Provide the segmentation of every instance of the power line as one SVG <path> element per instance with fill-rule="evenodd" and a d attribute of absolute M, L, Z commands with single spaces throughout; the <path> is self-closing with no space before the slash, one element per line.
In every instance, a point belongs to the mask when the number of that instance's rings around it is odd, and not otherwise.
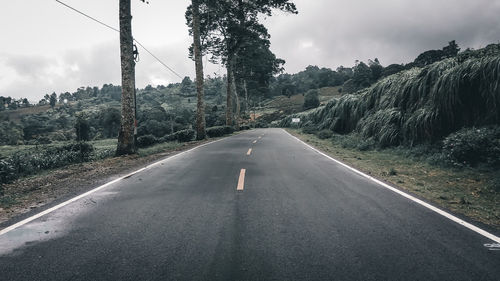
<path fill-rule="evenodd" d="M 54 0 L 64 6 L 88 18 L 110 29 L 119 33 L 121 31 L 117 29 L 93 17 L 74 8 L 58 0 Z M 135 42 L 154 58 L 161 64 L 170 71 L 174 74 L 181 79 L 183 79 L 184 78 L 166 64 L 150 51 L 142 44 L 137 40 L 134 37 L 133 40 Z"/>
<path fill-rule="evenodd" d="M 92 17 L 70 6 L 58 0 L 55 0 L 55 1 L 68 8 L 90 19 L 102 25 L 119 33 L 121 32 L 119 30 Z"/>

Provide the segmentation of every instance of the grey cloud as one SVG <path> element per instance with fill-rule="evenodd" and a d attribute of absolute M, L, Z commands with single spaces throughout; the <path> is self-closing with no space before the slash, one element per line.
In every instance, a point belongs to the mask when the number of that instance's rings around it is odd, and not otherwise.
<path fill-rule="evenodd" d="M 273 50 L 287 61 L 286 69 L 290 72 L 300 71 L 310 63 L 333 68 L 342 65 L 352 65 L 356 59 L 365 60 L 378 57 L 384 64 L 410 62 L 422 51 L 443 47 L 449 40 L 456 40 L 462 48 L 471 47 L 478 48 L 490 43 L 496 43 L 500 37 L 497 18 L 500 11 L 500 4 L 495 1 L 482 0 L 474 1 L 461 0 L 457 1 L 431 0 L 414 1 L 388 0 L 360 1 L 338 1 L 318 0 L 314 1 L 296 0 L 300 15 L 279 16 L 268 19 L 268 25 L 272 36 L 271 40 Z M 315 49 L 300 48 L 300 40 L 308 40 L 312 42 Z"/>

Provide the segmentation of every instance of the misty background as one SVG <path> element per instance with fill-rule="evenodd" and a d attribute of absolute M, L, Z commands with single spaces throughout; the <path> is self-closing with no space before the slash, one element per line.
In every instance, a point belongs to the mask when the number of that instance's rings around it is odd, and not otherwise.
<path fill-rule="evenodd" d="M 379 59 L 382 65 L 411 62 L 420 52 L 431 49 L 439 49 L 454 39 L 462 49 L 469 47 L 477 49 L 499 41 L 500 33 L 498 18 L 500 11 L 500 1 L 482 0 L 474 1 L 428 0 L 418 1 L 400 0 L 348 1 L 314 0 L 295 0 L 299 15 L 290 15 L 279 12 L 264 22 L 271 35 L 271 49 L 278 57 L 286 60 L 285 72 L 295 73 L 310 65 L 335 69 L 340 66 L 353 66 L 355 60 Z M 0 96 L 25 97 L 36 103 L 46 93 L 72 91 L 82 86 L 101 86 L 106 83 L 120 85 L 119 34 L 98 24 L 51 0 L 6 1 L 0 11 L 1 36 L 0 61 Z M 188 34 L 184 13 L 189 4 L 188 0 L 163 1 L 151 0 L 149 6 L 139 1 L 133 1 L 133 36 L 182 76 L 194 76 L 194 64 L 188 57 L 188 48 L 192 41 Z M 140 60 L 136 68 L 137 87 L 142 88 L 149 84 L 154 86 L 182 81 L 140 48 Z M 118 27 L 118 1 L 86 0 L 66 0 L 64 2 L 114 27 Z M 205 75 L 225 75 L 224 67 L 210 64 L 205 58 Z"/>

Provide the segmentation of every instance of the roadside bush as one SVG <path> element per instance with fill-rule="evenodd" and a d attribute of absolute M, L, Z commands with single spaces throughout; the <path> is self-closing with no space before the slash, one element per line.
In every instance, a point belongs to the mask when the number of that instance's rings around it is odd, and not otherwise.
<path fill-rule="evenodd" d="M 269 127 L 268 123 L 262 121 L 258 121 L 255 125 L 255 128 L 267 128 Z"/>
<path fill-rule="evenodd" d="M 352 133 L 352 134 L 343 135 L 337 134 L 333 134 L 331 138 L 333 143 L 336 144 L 340 144 L 343 148 L 356 149 L 361 151 L 365 151 L 374 149 L 377 145 L 375 141 L 371 138 L 366 139 L 362 138 L 359 134 Z"/>
<path fill-rule="evenodd" d="M 303 128 L 302 126 L 302 132 L 308 134 L 316 134 L 318 130 L 318 128 L 314 125 L 310 124 L 306 124 Z"/>
<path fill-rule="evenodd" d="M 149 134 L 147 135 L 141 136 L 137 138 L 137 146 L 140 148 L 150 146 L 159 142 L 160 142 L 161 139 L 158 139 L 154 136 Z"/>
<path fill-rule="evenodd" d="M 230 126 L 217 126 L 215 127 L 211 127 L 206 129 L 206 131 L 207 135 L 211 138 L 216 137 L 220 137 L 225 135 L 230 134 L 234 132 L 234 128 Z"/>
<path fill-rule="evenodd" d="M 224 126 L 224 130 L 225 134 L 231 134 L 235 131 L 234 128 L 235 127 L 229 126 Z"/>
<path fill-rule="evenodd" d="M 485 164 L 489 166 L 500 166 L 500 127 L 484 127 L 482 128 L 465 128 L 457 132 L 451 134 L 443 140 L 443 145 L 442 152 L 446 160 L 454 166 L 475 166 L 479 164 Z"/>
<path fill-rule="evenodd" d="M 319 98 L 319 94 L 318 90 L 314 90 L 316 89 L 312 90 L 309 90 L 305 95 L 303 107 L 306 110 L 318 107 L 320 104 Z"/>
<path fill-rule="evenodd" d="M 158 139 L 158 143 L 168 142 L 172 141 L 176 141 L 177 139 L 175 133 L 173 134 L 169 134 L 162 137 Z"/>
<path fill-rule="evenodd" d="M 37 145 L 38 144 L 48 144 L 52 143 L 51 139 L 47 136 L 40 136 L 36 138 Z"/>
<path fill-rule="evenodd" d="M 0 185 L 11 182 L 23 176 L 31 175 L 43 170 L 58 168 L 71 164 L 85 162 L 91 160 L 95 148 L 90 144 L 81 142 L 57 147 L 48 147 L 32 151 L 19 152 L 0 160 Z"/>
<path fill-rule="evenodd" d="M 250 126 L 246 125 L 242 125 L 244 126 L 240 126 L 240 130 L 250 130 Z"/>
<path fill-rule="evenodd" d="M 187 130 L 181 130 L 174 133 L 174 134 L 176 138 L 179 142 L 188 142 L 193 140 L 195 136 L 196 132 L 194 130 L 190 129 L 185 129 Z"/>
<path fill-rule="evenodd" d="M 318 132 L 317 133 L 318 138 L 323 139 L 327 139 L 332 137 L 333 133 L 331 130 L 322 130 Z"/>
<path fill-rule="evenodd" d="M 91 131 L 90 125 L 88 120 L 83 118 L 84 117 L 78 117 L 74 125 L 76 134 L 76 140 L 79 141 L 86 141 L 90 140 L 90 129 Z"/>
<path fill-rule="evenodd" d="M 206 133 L 210 138 L 219 137 L 223 136 L 225 133 L 224 127 L 222 126 L 218 126 L 214 127 L 208 128 L 206 130 Z"/>

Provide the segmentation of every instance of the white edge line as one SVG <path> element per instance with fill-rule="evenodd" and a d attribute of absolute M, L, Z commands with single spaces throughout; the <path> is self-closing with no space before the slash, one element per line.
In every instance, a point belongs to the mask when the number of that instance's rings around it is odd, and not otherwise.
<path fill-rule="evenodd" d="M 226 137 L 221 139 L 202 144 L 185 151 L 179 153 L 158 161 L 124 176 L 109 182 L 75 197 L 68 200 L 46 210 L 25 219 L 19 222 L 0 230 L 0 236 L 5 234 L 36 219 L 55 211 L 61 208 L 82 198 L 94 193 L 111 185 L 122 180 L 132 176 L 145 170 L 151 168 L 160 164 L 171 160 L 179 156 L 192 151 L 201 147 L 221 141 L 230 137 Z"/>
<path fill-rule="evenodd" d="M 335 159 L 328 155 L 322 152 L 294 136 L 287 131 L 283 129 L 286 133 L 297 140 L 318 153 L 342 166 L 372 181 L 402 196 L 445 217 L 475 232 L 495 242 L 500 243 L 500 237 L 494 235 L 461 219 L 453 215 L 419 199 L 411 195 L 393 187 L 356 169 L 340 161 Z"/>

